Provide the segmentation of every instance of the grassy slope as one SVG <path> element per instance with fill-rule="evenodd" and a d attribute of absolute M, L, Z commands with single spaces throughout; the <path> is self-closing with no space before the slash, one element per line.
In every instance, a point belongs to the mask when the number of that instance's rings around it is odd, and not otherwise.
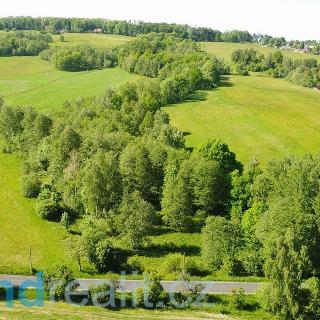
<path fill-rule="evenodd" d="M 63 240 L 66 236 L 64 230 L 57 224 L 44 221 L 35 215 L 34 202 L 23 198 L 20 190 L 21 162 L 13 156 L 0 154 L 0 241 L 0 273 L 29 273 L 29 246 L 32 246 L 34 268 L 45 269 L 57 262 L 61 263 L 65 261 L 76 271 L 76 266 L 68 257 Z M 134 77 L 119 69 L 109 69 L 84 73 L 72 73 L 57 71 L 48 63 L 37 57 L 1 57 L 0 62 L 0 94 L 6 96 L 6 100 L 13 105 L 22 104 L 35 106 L 38 110 L 47 111 L 60 109 L 66 99 L 72 99 L 82 96 L 101 94 L 109 86 L 116 85 Z M 102 39 L 104 47 L 112 47 L 122 41 L 124 37 L 93 35 L 66 35 L 67 42 L 62 44 L 69 44 L 79 38 L 82 43 L 98 37 Z"/>
<path fill-rule="evenodd" d="M 188 145 L 193 146 L 210 137 L 217 136 L 229 143 L 232 149 L 237 152 L 241 160 L 247 160 L 254 156 L 263 159 L 290 152 L 316 151 L 319 128 L 319 117 L 316 116 L 320 105 L 320 94 L 307 89 L 294 86 L 284 81 L 263 77 L 252 76 L 247 78 L 232 76 L 225 86 L 207 93 L 204 101 L 194 101 L 166 108 L 174 124 L 180 128 L 191 133 L 187 138 Z M 0 155 L 0 183 L 8 187 L 0 189 L 0 221 L 6 221 L 1 227 L 2 235 L 0 242 L 5 260 L 1 257 L 0 272 L 28 272 L 28 245 L 34 247 L 34 262 L 36 268 L 46 268 L 57 260 L 63 261 L 66 256 L 63 242 L 64 232 L 60 226 L 42 221 L 35 216 L 33 202 L 23 198 L 19 191 L 20 162 L 10 155 Z M 47 63 L 36 57 L 12 57 L 10 58 L 0 58 L 0 91 L 8 95 L 7 100 L 13 104 L 29 104 L 45 111 L 58 109 L 66 99 L 75 98 L 80 95 L 100 94 L 109 85 L 113 85 L 133 77 L 117 69 L 98 71 L 87 73 L 70 73 L 56 71 Z M 187 246 L 192 247 L 199 252 L 198 236 L 173 234 L 154 237 L 150 240 L 162 250 L 162 254 L 154 257 L 140 257 L 151 266 L 156 266 L 163 261 L 163 256 L 169 252 L 166 248 L 168 243 L 175 243 L 178 251 L 197 258 L 199 253 L 188 252 Z M 55 35 L 55 40 L 58 45 L 70 45 L 76 43 L 94 43 L 108 48 L 128 40 L 129 38 L 96 34 L 65 34 L 65 42 L 59 42 L 59 37 Z M 221 48 L 219 55 L 230 55 L 224 47 L 230 44 L 210 44 L 208 46 Z M 75 271 L 76 266 L 70 263 Z"/>
<path fill-rule="evenodd" d="M 125 72 L 117 68 L 74 73 L 59 71 L 49 64 L 38 57 L 0 57 L 0 95 L 4 96 L 8 103 L 14 105 L 32 105 L 42 111 L 55 110 L 60 108 L 67 99 L 75 99 L 80 96 L 89 96 L 102 94 L 107 87 L 114 86 L 127 81 L 136 77 Z M 66 34 L 65 37 L 69 42 L 58 43 L 61 45 L 66 45 L 82 43 L 100 43 L 100 45 L 107 48 L 110 48 L 129 40 L 125 37 L 90 34 Z"/>
<path fill-rule="evenodd" d="M 183 131 L 191 133 L 186 137 L 188 146 L 196 146 L 206 139 L 214 137 L 220 138 L 230 145 L 231 149 L 236 152 L 240 160 L 247 161 L 254 157 L 262 161 L 277 157 L 282 157 L 289 154 L 301 154 L 309 152 L 315 153 L 319 152 L 320 130 L 320 93 L 313 90 L 293 85 L 283 80 L 275 79 L 261 75 L 252 75 L 248 77 L 233 76 L 216 90 L 203 93 L 203 101 L 196 100 L 165 108 L 169 114 L 173 124 Z"/>
<path fill-rule="evenodd" d="M 64 261 L 74 267 L 72 261 L 68 258 L 63 241 L 67 234 L 59 225 L 45 221 L 35 215 L 34 202 L 23 197 L 20 190 L 21 168 L 21 164 L 20 160 L 10 155 L 0 155 L 0 215 L 1 227 L 0 246 L 1 250 L 0 255 L 0 273 L 29 273 L 29 247 L 32 247 L 32 258 L 34 267 L 41 269 L 58 262 Z"/>
<path fill-rule="evenodd" d="M 278 49 L 266 47 L 261 47 L 260 45 L 252 43 L 235 43 L 213 42 L 201 42 L 201 48 L 206 51 L 217 56 L 218 57 L 222 58 L 227 62 L 231 62 L 231 55 L 235 50 L 240 49 L 247 49 L 251 48 L 267 56 L 269 53 L 277 51 Z M 291 51 L 282 51 L 285 56 L 295 59 L 300 59 L 315 58 L 320 61 L 320 55 L 316 55 L 299 53 L 289 50 Z"/>

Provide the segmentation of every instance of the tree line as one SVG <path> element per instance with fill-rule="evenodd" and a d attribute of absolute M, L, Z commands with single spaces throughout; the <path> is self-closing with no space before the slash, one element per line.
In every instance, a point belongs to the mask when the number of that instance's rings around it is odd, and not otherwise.
<path fill-rule="evenodd" d="M 48 48 L 51 41 L 52 43 L 52 37 L 47 34 L 43 34 L 35 32 L 29 32 L 18 31 L 14 32 L 9 32 L 4 35 L 0 37 L 0 56 L 31 56 L 38 55 L 42 51 Z"/>
<path fill-rule="evenodd" d="M 139 21 L 124 21 L 103 19 L 73 18 L 45 17 L 39 17 L 35 18 L 21 16 L 23 17 L 0 17 L 0 30 L 34 30 L 56 34 L 67 32 L 76 33 L 93 32 L 101 32 L 108 34 L 130 36 L 134 37 L 141 34 L 156 33 L 172 33 L 184 39 L 190 39 L 198 42 L 202 41 L 213 42 L 227 42 L 238 43 L 253 42 L 265 46 L 280 48 L 286 46 L 297 49 L 312 49 L 307 51 L 316 54 L 320 54 L 320 41 L 312 40 L 301 41 L 297 40 L 288 41 L 283 37 L 275 37 L 265 34 L 259 34 L 255 33 L 251 34 L 247 31 L 235 30 L 231 30 L 223 32 L 205 27 L 194 27 L 186 25 L 171 23 L 154 23 Z"/>
<path fill-rule="evenodd" d="M 292 83 L 312 88 L 315 87 L 320 89 L 320 66 L 317 59 L 311 58 L 301 60 L 286 58 L 281 51 L 277 51 L 266 56 L 252 49 L 240 49 L 233 52 L 232 57 L 233 68 L 236 73 L 244 75 L 248 75 L 248 71 L 259 72 L 265 71 L 276 78 L 285 78 Z"/>
<path fill-rule="evenodd" d="M 129 36 L 136 36 L 140 34 L 157 33 L 172 33 L 185 39 L 191 39 L 195 41 L 205 41 L 216 42 L 220 41 L 233 42 L 252 42 L 252 36 L 246 31 L 232 30 L 234 31 L 221 32 L 210 28 L 200 27 L 192 27 L 188 25 L 161 23 L 151 23 L 139 21 L 135 22 L 129 21 L 123 21 L 100 19 L 72 18 L 38 17 L 40 18 L 24 17 L 4 17 L 0 19 L 0 30 L 32 30 L 45 31 L 51 33 L 57 33 L 66 32 L 77 33 L 90 32 L 97 30 L 107 34 L 111 34 Z"/>

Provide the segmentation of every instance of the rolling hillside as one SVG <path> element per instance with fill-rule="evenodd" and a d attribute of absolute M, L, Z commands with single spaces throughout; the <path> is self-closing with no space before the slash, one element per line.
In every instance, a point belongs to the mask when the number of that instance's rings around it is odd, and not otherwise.
<path fill-rule="evenodd" d="M 46 222 L 35 215 L 34 201 L 26 199 L 21 195 L 20 183 L 21 177 L 21 160 L 13 155 L 6 155 L 0 154 L 0 217 L 0 221 L 5 221 L 1 225 L 0 245 L 2 249 L 0 253 L 0 273 L 29 273 L 29 247 L 32 247 L 32 256 L 34 267 L 44 269 L 57 262 L 65 262 L 76 271 L 77 267 L 67 253 L 64 240 L 67 234 L 61 226 L 55 223 Z M 38 110 L 46 112 L 54 112 L 62 108 L 64 102 L 68 99 L 75 99 L 80 96 L 89 96 L 102 94 L 108 87 L 118 85 L 136 77 L 118 68 L 76 73 L 58 71 L 49 64 L 38 57 L 0 57 L 0 93 L 10 105 L 24 105 L 33 106 Z M 128 39 L 124 37 L 90 34 L 68 34 L 64 36 L 67 41 L 60 44 L 66 45 L 91 42 L 100 43 L 105 47 L 110 48 Z"/>
<path fill-rule="evenodd" d="M 191 101 L 165 108 L 175 126 L 187 133 L 187 146 L 196 146 L 206 139 L 214 137 L 220 138 L 228 143 L 242 161 L 246 162 L 254 157 L 262 161 L 291 154 L 301 154 L 307 152 L 319 153 L 320 123 L 320 94 L 312 90 L 292 85 L 288 82 L 259 75 L 252 75 L 248 77 L 232 76 L 226 78 L 218 89 L 212 91 L 200 92 Z M 6 188 L 0 188 L 0 221 L 6 221 L 1 227 L 0 246 L 3 250 L 0 254 L 0 272 L 28 273 L 29 269 L 28 252 L 30 245 L 33 249 L 35 267 L 46 268 L 55 262 L 67 260 L 76 272 L 76 266 L 68 258 L 63 240 L 66 234 L 62 227 L 56 224 L 46 222 L 35 216 L 34 203 L 23 198 L 20 191 L 21 161 L 12 155 L 0 155 L 0 184 Z M 74 99 L 80 96 L 99 95 L 109 86 L 114 86 L 136 77 L 116 68 L 90 72 L 72 73 L 57 71 L 48 63 L 37 57 L 12 57 L 8 58 L 0 58 L 0 93 L 10 105 L 31 105 L 41 111 L 52 112 L 59 110 L 67 99 Z M 68 45 L 82 43 L 91 43 L 110 48 L 131 38 L 96 34 L 65 34 L 65 42 L 59 42 L 59 38 L 55 35 L 55 43 L 59 45 Z M 238 47 L 248 47 L 253 45 L 245 45 L 218 43 L 207 43 L 203 45 L 208 51 L 228 60 L 232 51 Z M 168 241 L 160 237 L 153 242 Z M 158 260 L 153 259 L 155 265 Z"/>
<path fill-rule="evenodd" d="M 69 99 L 75 99 L 81 96 L 89 96 L 102 94 L 107 87 L 114 86 L 127 81 L 136 77 L 117 68 L 74 73 L 70 72 L 59 71 L 47 62 L 42 60 L 38 57 L 0 57 L 0 95 L 4 97 L 7 102 L 12 105 L 31 105 L 43 111 L 55 110 L 61 108 L 64 102 Z M 65 42 L 59 42 L 58 36 L 54 36 L 54 43 L 51 45 L 59 45 L 66 46 L 82 44 L 91 44 L 107 48 L 111 48 L 129 40 L 131 38 L 126 37 L 95 34 L 64 34 Z"/>
<path fill-rule="evenodd" d="M 186 140 L 188 146 L 195 147 L 205 140 L 214 137 L 224 140 L 235 151 L 241 161 L 247 162 L 254 157 L 263 162 L 270 159 L 283 157 L 290 154 L 319 153 L 320 149 L 319 143 L 320 135 L 320 93 L 313 90 L 293 85 L 285 80 L 275 79 L 258 74 L 254 74 L 248 77 L 236 76 L 226 77 L 220 88 L 207 92 L 201 92 L 188 102 L 167 107 L 164 110 L 169 113 L 172 123 L 187 134 Z"/>

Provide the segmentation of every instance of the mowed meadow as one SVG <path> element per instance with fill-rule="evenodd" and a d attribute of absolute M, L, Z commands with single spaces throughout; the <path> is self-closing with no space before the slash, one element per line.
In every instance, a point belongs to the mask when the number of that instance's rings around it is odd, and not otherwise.
<path fill-rule="evenodd" d="M 0 95 L 4 97 L 7 103 L 11 105 L 32 105 L 38 110 L 48 112 L 55 111 L 61 108 L 66 100 L 89 96 L 102 94 L 109 87 L 116 86 L 136 77 L 118 68 L 80 72 L 66 72 L 57 70 L 47 62 L 38 57 L 0 57 Z M 91 35 L 85 34 L 65 34 L 65 38 L 64 42 L 58 42 L 57 36 L 54 37 L 54 41 L 51 45 L 67 46 L 83 44 L 95 45 L 110 49 L 127 41 L 129 37 L 93 34 Z"/>
<path fill-rule="evenodd" d="M 181 104 L 166 107 L 165 111 L 169 113 L 172 123 L 187 134 L 186 138 L 187 146 L 196 147 L 206 140 L 215 137 L 225 141 L 237 155 L 240 161 L 247 162 L 254 158 L 261 162 L 290 155 L 301 155 L 307 153 L 315 154 L 320 152 L 319 140 L 320 136 L 320 93 L 314 90 L 294 85 L 284 80 L 276 79 L 260 74 L 252 74 L 247 77 L 231 75 L 225 77 L 220 87 L 212 91 L 200 92 L 189 101 Z"/>
<path fill-rule="evenodd" d="M 225 77 L 222 84 L 218 89 L 197 93 L 190 101 L 164 108 L 169 114 L 172 123 L 186 133 L 187 146 L 195 147 L 210 138 L 220 138 L 228 144 L 242 162 L 247 162 L 254 157 L 263 162 L 273 158 L 292 154 L 319 153 L 320 123 L 320 93 L 263 75 L 252 74 L 248 77 L 232 76 Z M 21 160 L 14 156 L 0 154 L 0 161 L 0 273 L 29 273 L 29 247 L 32 247 L 32 259 L 35 268 L 45 269 L 57 262 L 65 262 L 77 273 L 77 266 L 68 255 L 65 243 L 67 233 L 59 224 L 47 222 L 35 216 L 34 201 L 23 198 L 20 188 L 21 172 Z M 1 57 L 0 62 L 0 93 L 5 99 L 7 103 L 14 106 L 23 105 L 33 106 L 38 110 L 49 113 L 61 110 L 66 100 L 101 94 L 110 86 L 115 86 L 137 77 L 117 68 L 75 73 L 59 71 L 38 57 Z M 64 46 L 87 44 L 108 48 L 112 48 L 128 41 L 129 37 L 97 34 L 65 34 L 63 43 L 59 36 L 55 36 L 53 45 Z M 169 248 L 174 243 L 178 252 L 190 249 L 190 256 L 198 257 L 200 248 L 200 235 L 180 234 L 151 237 L 151 245 Z M 229 62 L 232 51 L 238 48 L 254 47 L 264 53 L 274 49 L 261 48 L 256 45 L 247 44 L 203 43 L 202 47 L 210 53 L 222 58 Z M 140 257 L 143 263 L 157 267 L 162 256 Z M 306 56 L 296 53 L 285 53 L 301 59 Z"/>

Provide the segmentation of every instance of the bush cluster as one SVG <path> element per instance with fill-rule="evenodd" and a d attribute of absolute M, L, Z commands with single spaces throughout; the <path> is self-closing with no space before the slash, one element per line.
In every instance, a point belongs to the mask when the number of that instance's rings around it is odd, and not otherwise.
<path fill-rule="evenodd" d="M 58 70 L 75 72 L 78 71 L 84 71 L 88 70 L 110 68 L 116 65 L 116 59 L 113 53 L 105 49 L 101 49 L 88 46 L 76 46 L 74 47 L 69 47 L 65 48 L 59 47 L 55 47 L 44 51 L 40 53 L 41 58 L 52 63 Z"/>
<path fill-rule="evenodd" d="M 31 56 L 38 55 L 42 51 L 48 48 L 51 41 L 52 43 L 52 39 L 50 35 L 33 32 L 28 32 L 18 31 L 16 32 L 9 32 L 2 37 L 0 37 L 0 56 Z"/>

